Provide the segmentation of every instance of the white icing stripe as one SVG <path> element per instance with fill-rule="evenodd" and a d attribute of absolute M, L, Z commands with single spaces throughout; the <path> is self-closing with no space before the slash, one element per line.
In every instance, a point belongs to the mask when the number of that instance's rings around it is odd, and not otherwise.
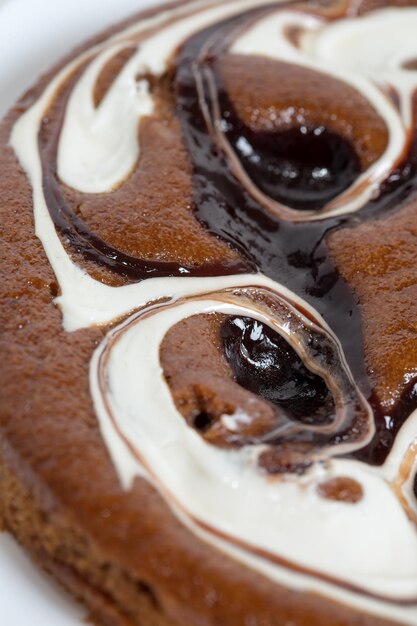
<path fill-rule="evenodd" d="M 417 43 L 416 39 L 417 19 L 417 11 L 415 7 L 398 10 L 391 8 L 382 9 L 357 19 L 346 19 L 332 24 L 318 33 L 311 35 L 306 42 L 306 52 L 320 63 L 331 64 L 335 71 L 364 76 L 369 84 L 377 82 L 383 89 L 387 84 L 396 88 L 401 100 L 403 120 L 408 129 L 411 125 L 411 97 L 417 86 L 417 70 L 404 69 L 404 63 L 417 59 Z"/>
<path fill-rule="evenodd" d="M 137 52 L 120 73 L 106 95 L 101 105 L 95 110 L 92 95 L 101 69 L 118 48 L 106 50 L 93 62 L 75 88 L 70 98 L 59 144 L 58 161 L 58 174 L 63 181 L 77 190 L 90 193 L 109 192 L 131 173 L 139 155 L 137 128 L 141 118 L 152 113 L 153 104 L 148 92 L 146 80 L 142 82 L 142 86 L 138 91 L 136 76 L 149 73 L 158 77 L 166 70 L 170 58 L 180 44 L 198 30 L 245 10 L 253 5 L 253 0 L 241 0 L 219 6 L 207 7 L 202 11 L 162 28 L 139 45 Z M 260 0 L 258 5 L 268 4 L 270 0 Z"/>
<path fill-rule="evenodd" d="M 129 175 L 139 156 L 139 148 L 137 138 L 138 121 L 142 116 L 151 115 L 154 109 L 152 100 L 149 94 L 147 81 L 136 81 L 137 68 L 136 56 L 130 60 L 116 78 L 112 88 L 96 109 L 93 99 L 94 86 L 103 67 L 119 52 L 125 48 L 125 44 L 118 44 L 105 51 L 90 64 L 76 85 L 69 100 L 59 143 L 57 163 L 59 176 L 65 184 L 86 193 L 109 192 Z"/>
<path fill-rule="evenodd" d="M 123 484 L 128 485 L 134 476 L 145 476 L 155 484 L 185 524 L 201 537 L 278 582 L 296 589 L 314 591 L 383 617 L 417 626 L 417 609 L 374 600 L 284 568 L 234 546 L 233 537 L 271 549 L 282 556 L 382 594 L 402 598 L 417 596 L 416 534 L 391 487 L 398 477 L 399 469 L 416 436 L 417 412 L 406 422 L 384 467 L 377 469 L 352 461 L 332 460 L 326 468 L 319 464 L 307 477 L 304 492 L 293 481 L 279 482 L 274 489 L 254 470 L 250 452 L 228 453 L 206 445 L 186 424 L 173 405 L 172 398 L 162 378 L 157 348 L 165 330 L 175 322 L 175 313 L 190 315 L 202 310 L 242 311 L 238 306 L 222 308 L 218 301 L 200 300 L 185 311 L 183 303 L 169 309 L 164 324 L 152 326 L 151 318 L 131 325 L 111 350 L 107 372 L 111 379 L 111 396 L 102 396 L 97 378 L 101 356 L 118 332 L 110 334 L 91 362 L 91 388 L 102 431 Z M 290 300 L 296 300 L 316 316 L 315 311 L 279 285 L 262 276 L 150 279 L 135 285 L 114 288 L 101 284 L 73 263 L 60 242 L 43 196 L 41 163 L 37 141 L 41 120 L 60 85 L 84 62 L 90 62 L 71 95 L 59 145 L 58 165 L 60 178 L 77 189 L 98 193 L 112 188 L 128 175 L 140 153 L 134 131 L 141 117 L 151 112 L 153 105 L 144 82 L 138 95 L 135 79 L 137 72 L 162 73 L 172 53 L 184 39 L 204 26 L 250 8 L 270 1 L 236 0 L 209 3 L 203 0 L 168 10 L 135 24 L 81 55 L 58 73 L 37 101 L 15 124 L 10 141 L 32 184 L 36 230 L 62 290 L 57 301 L 62 310 L 65 329 L 69 331 L 99 323 L 108 323 L 161 297 L 172 299 L 253 284 L 278 290 Z M 304 55 L 286 47 L 279 54 L 296 55 L 297 62 L 343 78 L 365 94 L 388 124 L 391 142 L 383 158 L 367 174 L 374 186 L 398 158 L 405 141 L 405 126 L 381 91 L 366 78 L 356 76 L 358 67 L 344 67 L 346 60 L 337 48 L 337 41 L 350 33 L 343 29 L 333 37 L 332 26 L 320 29 L 321 22 L 309 17 L 310 36 L 304 39 Z M 119 75 L 97 111 L 92 108 L 92 94 L 96 79 L 108 59 L 147 31 L 162 27 L 162 31 L 146 40 Z M 365 488 L 364 502 L 352 507 L 319 499 L 314 488 L 318 480 L 331 475 L 354 476 Z M 405 125 L 409 124 L 408 83 L 404 72 L 396 73 L 394 84 L 401 88 Z M 232 536 L 228 543 L 205 531 L 190 518 L 191 514 Z M 256 31 L 265 37 L 266 23 L 260 22 L 247 33 L 246 45 L 254 45 Z M 145 405 L 139 405 L 137 366 L 143 368 Z M 344 212 L 359 207 L 357 198 L 345 202 L 344 206 L 335 205 L 334 212 Z M 399 487 L 412 507 L 410 479 Z M 122 434 L 137 451 L 151 471 L 131 453 Z M 256 516 L 266 508 L 271 514 L 272 525 Z M 268 41 L 285 47 L 277 29 Z M 329 59 L 334 54 L 341 63 L 332 69 Z M 270 17 L 268 23 L 280 26 L 280 17 Z M 245 38 L 241 38 L 234 50 L 241 52 Z M 75 163 L 81 151 L 84 157 L 81 168 Z M 265 53 L 258 36 L 255 49 Z M 360 200 L 363 204 L 371 190 L 369 186 Z M 116 417 L 117 425 L 110 419 L 109 406 Z M 121 127 L 119 117 L 121 109 L 126 115 Z M 234 517 L 241 510 L 241 525 Z M 303 18 L 292 14 L 291 23 Z M 254 528 L 262 528 L 264 533 L 254 533 Z M 355 534 L 352 544 L 345 540 Z M 190 466 L 196 472 L 190 479 Z M 118 133 L 113 132 L 117 119 Z M 205 498 L 195 497 L 204 492 Z"/>
<path fill-rule="evenodd" d="M 197 301 L 158 307 L 147 315 L 141 314 L 109 335 L 95 355 L 91 365 L 91 387 L 96 410 L 110 451 L 121 478 L 127 486 L 137 474 L 145 472 L 173 507 L 195 529 L 196 519 L 231 538 L 273 553 L 292 562 L 360 587 L 372 593 L 400 600 L 417 597 L 417 535 L 391 487 L 402 461 L 406 441 L 410 442 L 410 432 L 416 436 L 417 411 L 407 423 L 385 465 L 380 469 L 355 461 L 334 459 L 325 465 L 318 465 L 302 478 L 270 481 L 254 468 L 259 448 L 244 448 L 238 451 L 226 451 L 207 444 L 196 432 L 189 428 L 175 406 L 161 370 L 159 351 L 164 336 L 177 322 L 191 315 L 215 312 L 252 317 L 267 324 L 269 319 L 248 307 L 201 299 Z M 337 476 L 350 477 L 362 485 L 365 497 L 355 505 L 325 500 L 318 496 L 316 489 L 319 482 Z M 355 596 L 355 605 L 373 606 L 378 612 L 411 624 L 417 624 L 417 609 L 391 605 Z M 282 583 L 292 586 L 293 574 L 239 548 L 239 558 Z M 324 592 L 329 590 L 329 584 L 303 576 L 304 588 Z M 124 439 L 137 450 L 136 458 L 127 448 L 122 456 L 113 448 Z M 352 594 L 332 588 L 332 595 L 353 598 Z M 225 546 L 213 533 L 209 540 L 216 545 Z M 103 381 L 109 388 L 103 395 Z"/>

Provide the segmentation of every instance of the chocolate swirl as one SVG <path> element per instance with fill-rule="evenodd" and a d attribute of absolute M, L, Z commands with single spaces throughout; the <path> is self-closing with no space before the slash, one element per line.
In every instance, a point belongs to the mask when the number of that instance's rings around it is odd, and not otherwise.
<path fill-rule="evenodd" d="M 414 102 L 417 80 L 413 24 L 417 26 L 416 9 L 378 10 L 348 2 L 314 3 L 231 0 L 224 2 L 185 2 L 142 20 L 88 50 L 63 69 L 47 87 L 40 100 L 20 118 L 13 131 L 12 144 L 32 181 L 37 229 L 61 288 L 59 299 L 66 330 L 127 318 L 110 333 L 91 361 L 91 390 L 103 434 L 125 486 L 139 473 L 152 481 L 186 525 L 209 542 L 224 545 L 234 557 L 291 586 L 287 571 L 320 582 L 319 592 L 393 616 L 414 625 L 417 572 L 408 558 L 415 548 L 416 505 L 411 494 L 416 467 L 412 432 L 417 408 L 415 366 L 403 356 L 388 387 L 382 374 L 381 357 L 367 341 L 380 300 L 389 289 L 372 280 L 380 267 L 391 281 L 396 269 L 401 270 L 399 291 L 415 284 L 415 235 L 412 230 L 417 172 Z M 385 578 L 363 566 L 361 543 L 337 563 L 332 559 L 343 523 L 338 521 L 324 540 L 320 556 L 312 544 L 301 555 L 298 538 L 308 533 L 301 513 L 310 501 L 314 534 L 336 505 L 360 536 L 364 508 L 371 513 L 362 537 L 376 551 L 373 528 L 382 507 L 393 512 L 396 536 L 402 536 L 397 574 L 388 571 L 389 549 L 381 550 Z M 361 276 L 361 261 L 349 258 L 346 241 L 377 244 L 376 231 L 389 232 L 394 222 L 406 252 L 390 266 L 384 251 L 366 267 L 371 275 Z M 362 28 L 374 39 L 377 57 L 393 21 L 404 29 L 401 51 L 382 69 L 371 56 L 362 67 Z M 218 324 L 195 342 L 177 339 L 190 323 L 201 329 L 206 317 Z M 398 334 L 415 347 L 415 330 L 406 327 L 413 314 L 408 312 Z M 256 504 L 252 522 L 243 517 L 247 492 Z M 397 344 L 387 323 L 379 351 Z M 292 505 L 285 511 L 274 506 L 275 494 Z M 213 355 L 213 367 L 204 367 L 198 353 Z M 348 56 L 344 47 L 354 39 L 359 52 Z M 141 368 L 140 390 L 137 394 L 136 367 Z"/>
<path fill-rule="evenodd" d="M 242 14 L 217 21 L 185 41 L 179 53 L 170 60 L 172 68 L 168 73 L 146 78 L 139 76 L 145 110 L 149 94 L 149 84 L 168 80 L 192 165 L 194 214 L 204 228 L 236 250 L 236 258 L 190 263 L 139 257 L 111 244 L 95 233 L 68 199 L 68 192 L 59 181 L 58 155 L 65 141 L 70 110 L 65 120 L 65 110 L 78 83 L 86 74 L 84 64 L 67 82 L 57 102 L 61 114 L 42 128 L 39 138 L 43 163 L 43 188 L 48 208 L 56 226 L 77 251 L 89 259 L 135 281 L 153 277 L 196 276 L 225 276 L 258 271 L 289 288 L 307 301 L 325 318 L 340 340 L 349 365 L 362 391 L 372 402 L 382 444 L 377 441 L 362 456 L 373 463 L 383 463 L 399 428 L 409 414 L 409 401 L 400 398 L 388 411 L 379 405 L 367 375 L 362 344 L 362 319 L 356 296 L 341 274 L 328 250 L 328 238 L 339 229 L 380 218 L 395 209 L 401 200 L 412 194 L 416 182 L 414 149 L 404 144 L 391 163 L 393 138 L 389 142 L 389 131 L 396 130 L 394 122 L 383 118 L 383 106 L 390 108 L 389 99 L 381 92 L 366 99 L 350 76 L 347 84 L 335 78 L 332 65 L 326 77 L 326 64 L 306 55 L 304 38 L 313 36 L 324 18 L 331 27 L 344 20 L 346 12 L 327 12 L 313 7 L 288 14 L 287 4 L 277 8 L 273 2 Z M 257 69 L 289 76 L 298 71 L 300 76 L 291 77 L 299 100 L 289 99 L 285 80 L 274 89 L 274 99 L 280 100 L 281 120 L 276 122 L 278 108 L 274 105 L 268 130 L 242 120 L 225 79 L 228 64 L 241 60 L 238 68 L 244 74 L 246 57 L 252 65 L 250 77 Z M 253 39 L 256 45 L 256 31 L 271 19 L 276 20 L 282 51 L 271 61 L 238 53 L 251 43 L 250 24 L 255 23 Z M 353 104 L 337 112 L 342 119 L 329 121 L 326 108 L 322 114 L 314 100 L 306 114 L 305 101 L 316 83 L 330 96 L 326 106 L 334 106 L 330 98 L 339 91 Z M 345 126 L 358 123 L 352 106 L 358 106 L 372 124 L 365 146 Z M 260 90 L 250 104 L 250 110 L 268 109 L 270 95 Z M 156 34 L 146 32 L 135 37 L 139 44 L 137 57 Z M 96 103 L 97 115 L 114 88 L 110 82 Z M 387 414 L 396 421 L 394 432 L 384 432 Z M 136 55 L 131 51 L 120 71 L 122 76 Z M 131 50 L 132 42 L 123 40 L 118 49 Z M 378 198 L 370 198 L 375 192 L 375 177 L 379 185 Z M 173 17 L 174 29 L 181 19 Z M 300 87 L 300 81 L 307 81 L 307 88 Z M 100 80 L 105 67 L 95 76 Z M 291 63 L 301 63 L 293 71 Z M 372 173 L 379 163 L 379 174 Z"/>

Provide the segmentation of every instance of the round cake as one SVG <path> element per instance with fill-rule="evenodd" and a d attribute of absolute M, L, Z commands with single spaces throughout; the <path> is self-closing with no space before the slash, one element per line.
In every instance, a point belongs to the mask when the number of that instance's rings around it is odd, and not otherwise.
<path fill-rule="evenodd" d="M 88 606 L 93 622 L 108 626 L 417 626 L 417 2 L 376 0 L 276 1 L 266 0 L 188 0 L 145 11 L 82 46 L 41 79 L 7 115 L 0 128 L 1 293 L 0 520 L 42 567 Z"/>

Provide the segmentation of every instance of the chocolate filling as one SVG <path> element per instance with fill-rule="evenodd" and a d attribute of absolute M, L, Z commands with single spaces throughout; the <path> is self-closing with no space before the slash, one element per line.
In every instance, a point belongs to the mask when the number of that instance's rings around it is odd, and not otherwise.
<path fill-rule="evenodd" d="M 361 170 L 359 159 L 352 145 L 343 138 L 322 126 L 312 128 L 304 125 L 300 127 L 276 132 L 252 131 L 235 118 L 233 123 L 228 121 L 226 135 L 251 179 L 261 190 L 271 198 L 298 210 L 305 211 L 318 210 L 349 187 L 356 179 Z M 223 113 L 223 119 L 230 119 L 231 104 L 228 103 Z"/>
<path fill-rule="evenodd" d="M 281 335 L 265 325 L 253 319 L 235 317 L 227 320 L 222 326 L 221 335 L 226 356 L 234 374 L 236 380 L 240 385 L 272 403 L 290 419 L 311 425 L 319 425 L 330 424 L 333 420 L 335 409 L 333 400 L 324 380 L 307 369 L 296 352 Z"/>

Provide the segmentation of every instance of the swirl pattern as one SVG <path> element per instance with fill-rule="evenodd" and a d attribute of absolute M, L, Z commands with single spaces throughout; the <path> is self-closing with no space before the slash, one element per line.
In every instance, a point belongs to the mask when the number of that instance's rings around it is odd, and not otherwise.
<path fill-rule="evenodd" d="M 369 348 L 364 331 L 373 319 L 358 301 L 361 289 L 373 291 L 373 282 L 355 282 L 361 268 L 346 256 L 346 239 L 357 229 L 373 233 L 394 221 L 410 249 L 404 266 L 395 265 L 415 288 L 415 235 L 411 233 L 417 177 L 415 118 L 417 8 L 345 2 L 319 4 L 244 0 L 194 1 L 177 3 L 124 28 L 90 48 L 61 69 L 37 101 L 14 125 L 10 143 L 31 180 L 37 233 L 59 282 L 64 328 L 69 332 L 96 324 L 113 325 L 90 363 L 90 388 L 101 430 L 123 485 L 129 489 L 136 475 L 149 479 L 185 525 L 205 540 L 281 584 L 314 592 L 405 624 L 417 624 L 416 502 L 415 476 L 416 372 L 412 353 L 397 364 L 394 382 L 371 375 L 372 366 L 384 372 L 380 357 Z M 401 336 L 415 349 L 416 331 L 406 321 Z M 356 537 L 351 546 L 343 540 L 347 535 Z M 208 367 L 197 357 L 207 355 Z"/>

